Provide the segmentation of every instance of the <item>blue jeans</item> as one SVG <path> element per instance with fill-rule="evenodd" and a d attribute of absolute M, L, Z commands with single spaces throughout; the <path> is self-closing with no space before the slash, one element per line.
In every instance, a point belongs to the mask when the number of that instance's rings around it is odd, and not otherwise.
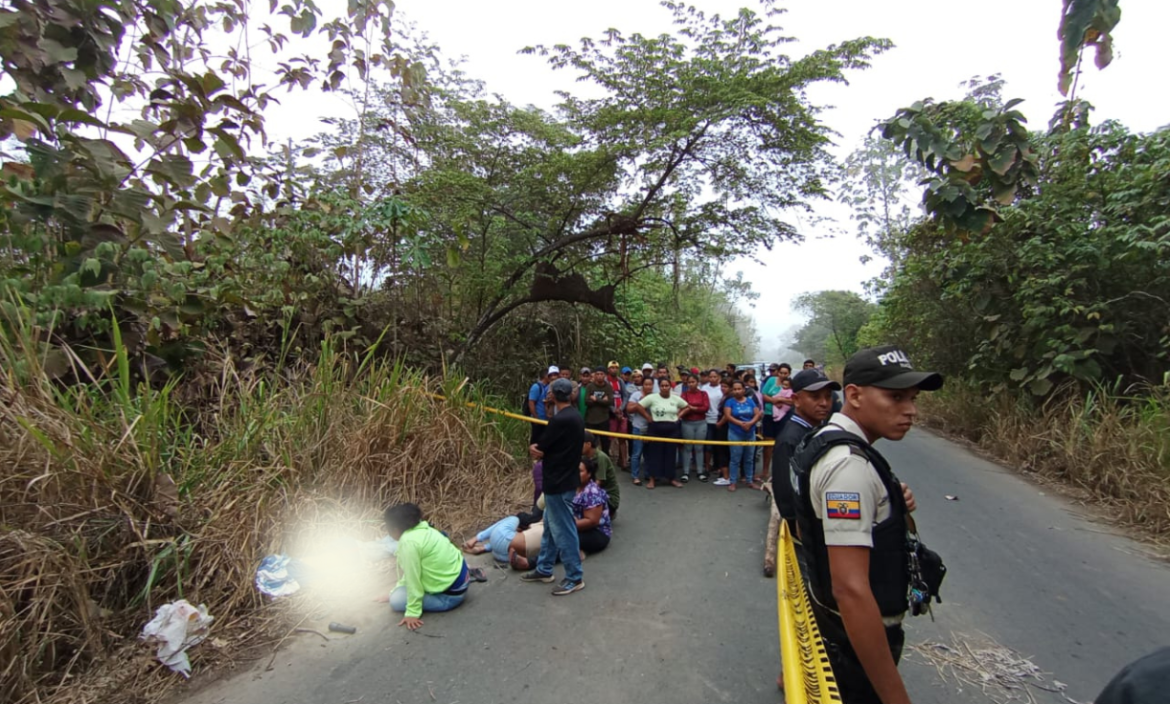
<path fill-rule="evenodd" d="M 636 479 L 640 478 L 640 472 L 642 461 L 643 441 L 639 439 L 631 440 L 630 459 L 630 466 L 632 478 Z M 631 434 L 641 436 L 645 434 L 645 430 L 637 427 L 631 427 Z"/>
<path fill-rule="evenodd" d="M 466 591 L 462 594 L 454 595 L 445 593 L 439 594 L 425 594 L 423 598 L 423 612 L 443 612 L 452 610 L 462 604 L 466 596 Z M 391 592 L 389 603 L 392 610 L 401 613 L 405 612 L 407 604 L 407 591 L 405 586 L 398 586 Z"/>
<path fill-rule="evenodd" d="M 682 446 L 682 475 L 690 476 L 692 463 L 694 466 L 697 474 L 705 474 L 704 457 L 704 444 L 687 444 Z M 706 440 L 707 425 L 704 419 L 697 421 L 682 421 L 681 426 L 683 439 L 687 440 L 700 441 Z"/>
<path fill-rule="evenodd" d="M 583 578 L 583 571 L 580 556 L 579 538 L 572 508 L 572 502 L 575 496 L 574 490 L 557 494 L 545 494 L 546 507 L 543 518 L 544 527 L 540 552 L 535 570 L 542 574 L 551 575 L 558 555 L 564 566 L 565 579 L 579 583 Z"/>
<path fill-rule="evenodd" d="M 740 467 L 741 463 L 743 467 L 743 474 L 747 481 L 751 482 L 754 477 L 754 459 L 756 447 L 738 445 L 730 447 L 730 474 L 729 479 L 733 484 L 738 481 L 740 472 Z M 733 437 L 729 440 L 739 441 L 742 439 Z"/>

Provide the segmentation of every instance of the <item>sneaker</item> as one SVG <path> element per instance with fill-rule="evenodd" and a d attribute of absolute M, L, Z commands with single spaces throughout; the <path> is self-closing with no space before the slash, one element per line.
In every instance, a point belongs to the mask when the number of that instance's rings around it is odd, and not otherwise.
<path fill-rule="evenodd" d="M 574 592 L 582 590 L 585 586 L 583 580 L 575 582 L 566 579 L 565 578 L 551 594 L 560 596 L 564 595 L 568 595 Z"/>
<path fill-rule="evenodd" d="M 709 477 L 707 473 L 702 473 L 698 475 L 699 482 L 707 483 Z"/>
<path fill-rule="evenodd" d="M 520 575 L 520 580 L 526 582 L 533 582 L 552 583 L 555 579 L 554 575 L 542 573 L 535 569 Z"/>
<path fill-rule="evenodd" d="M 689 482 L 689 474 L 685 474 L 681 476 L 680 481 L 685 484 Z"/>
<path fill-rule="evenodd" d="M 722 478 L 717 479 L 713 484 L 716 486 L 728 486 L 732 483 L 728 479 L 720 477 Z"/>

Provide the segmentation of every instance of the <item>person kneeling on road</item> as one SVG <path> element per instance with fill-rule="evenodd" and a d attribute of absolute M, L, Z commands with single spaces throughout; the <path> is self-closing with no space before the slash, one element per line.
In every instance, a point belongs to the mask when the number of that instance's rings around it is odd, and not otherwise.
<path fill-rule="evenodd" d="M 910 570 L 908 547 L 913 506 L 885 460 L 871 445 L 879 439 L 901 440 L 911 428 L 917 415 L 915 400 L 920 390 L 938 390 L 944 381 L 938 373 L 915 372 L 905 352 L 893 346 L 860 350 L 849 359 L 844 370 L 844 407 L 824 427 L 804 440 L 792 459 L 791 470 L 802 555 L 808 567 L 806 578 L 814 612 L 843 701 L 849 704 L 908 704 L 910 697 L 897 669 L 905 638 L 902 622 L 909 608 Z"/>
<path fill-rule="evenodd" d="M 397 562 L 403 576 L 391 594 L 377 597 L 375 601 L 389 604 L 394 611 L 404 613 L 404 618 L 397 624 L 413 631 L 423 626 L 422 612 L 448 612 L 463 603 L 471 580 L 467 564 L 459 550 L 446 535 L 431 527 L 422 517 L 422 510 L 414 503 L 404 503 L 387 508 L 384 515 L 385 525 L 392 538 L 398 542 Z"/>
<path fill-rule="evenodd" d="M 611 516 L 609 511 L 607 492 L 596 483 L 597 463 L 595 459 L 585 459 L 580 463 L 579 472 L 580 483 L 572 502 L 572 506 L 581 549 L 587 555 L 603 551 L 608 545 L 612 536 Z"/>
<path fill-rule="evenodd" d="M 608 498 L 608 508 L 611 519 L 616 519 L 620 498 L 620 488 L 616 469 L 610 457 L 598 448 L 597 438 L 590 432 L 586 430 L 582 453 L 583 459 L 593 459 L 596 463 L 596 481 L 605 492 Z"/>

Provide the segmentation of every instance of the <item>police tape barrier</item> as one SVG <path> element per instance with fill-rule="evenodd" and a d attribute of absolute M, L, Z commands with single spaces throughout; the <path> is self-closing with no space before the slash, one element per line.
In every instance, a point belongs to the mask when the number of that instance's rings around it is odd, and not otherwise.
<path fill-rule="evenodd" d="M 782 557 L 782 567 L 779 571 L 777 586 L 779 621 L 779 634 L 785 689 L 785 701 L 789 704 L 809 704 L 838 703 L 842 701 L 811 606 L 809 598 L 804 586 L 796 556 L 795 546 L 786 521 L 780 521 L 779 551 Z"/>
<path fill-rule="evenodd" d="M 734 446 L 769 447 L 774 445 L 774 440 L 750 441 L 724 441 L 690 440 L 675 438 L 668 438 L 645 435 L 636 435 L 606 431 L 601 431 L 590 429 L 591 434 L 623 439 L 638 440 L 645 442 L 660 442 L 685 445 L 692 444 L 715 446 Z M 547 425 L 548 421 L 539 419 L 466 401 L 464 405 L 469 408 L 477 408 L 487 412 L 534 424 Z M 437 394 L 423 393 L 427 396 L 437 400 L 447 401 L 447 397 Z"/>

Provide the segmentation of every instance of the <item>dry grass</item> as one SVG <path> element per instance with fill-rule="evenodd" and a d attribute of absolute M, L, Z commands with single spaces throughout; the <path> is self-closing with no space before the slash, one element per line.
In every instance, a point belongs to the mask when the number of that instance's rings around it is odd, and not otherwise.
<path fill-rule="evenodd" d="M 1118 523 L 1142 530 L 1161 542 L 1170 539 L 1170 389 L 1165 386 L 1141 390 L 1141 394 L 1101 388 L 1082 395 L 1067 389 L 1041 406 L 1025 398 L 1014 398 L 1005 394 L 990 397 L 962 384 L 951 384 L 943 392 L 923 395 L 923 413 L 930 424 L 970 440 L 995 457 L 1019 468 L 1082 489 L 1093 501 L 1105 506 Z"/>
<path fill-rule="evenodd" d="M 1061 695 L 1066 701 L 1077 703 L 1063 694 L 1067 687 L 1063 682 L 1052 679 L 1029 659 L 982 635 L 976 639 L 953 633 L 951 644 L 932 641 L 908 646 L 911 651 L 921 656 L 937 670 L 940 680 L 954 683 L 961 693 L 964 686 L 980 690 L 984 697 L 996 704 L 1010 704 L 1015 701 L 1036 704 L 1035 690 Z"/>
<path fill-rule="evenodd" d="M 503 426 L 463 407 L 470 390 L 422 377 L 397 366 L 344 356 L 325 346 L 318 365 L 295 369 L 257 364 L 245 372 L 224 358 L 209 367 L 216 369 L 158 389 L 134 382 L 125 354 L 115 355 L 107 369 L 74 369 L 85 382 L 61 387 L 46 380 L 35 335 L 0 332 L 0 558 L 0 702 L 153 701 L 180 679 L 152 660 L 152 650 L 135 642 L 137 633 L 159 605 L 179 597 L 207 605 L 216 619 L 213 641 L 190 652 L 196 671 L 243 648 L 271 641 L 274 629 L 287 626 L 287 608 L 267 606 L 252 585 L 254 568 L 262 556 L 337 527 L 373 534 L 381 507 L 404 499 L 420 503 L 430 521 L 454 535 L 520 506 L 530 491 L 528 474 L 508 450 L 525 430 Z M 437 402 L 419 391 L 440 391 L 453 400 Z"/>

